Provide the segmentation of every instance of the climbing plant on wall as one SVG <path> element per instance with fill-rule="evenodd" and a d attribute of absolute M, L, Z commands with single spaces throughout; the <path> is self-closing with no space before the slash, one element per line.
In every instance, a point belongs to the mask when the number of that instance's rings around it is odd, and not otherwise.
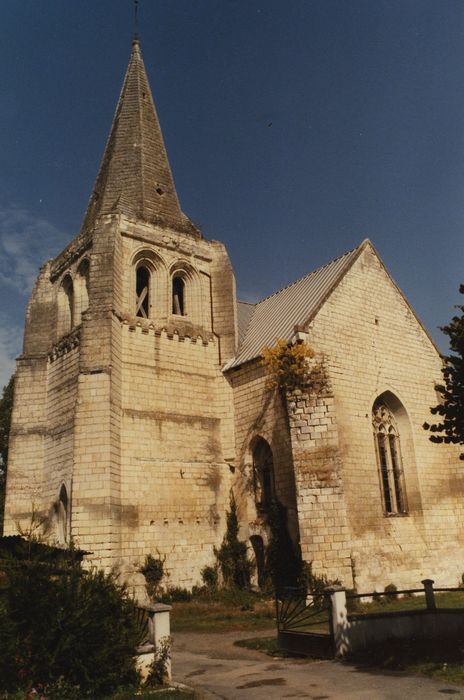
<path fill-rule="evenodd" d="M 323 368 L 321 362 L 316 361 L 316 354 L 312 347 L 306 343 L 292 344 L 283 339 L 279 339 L 274 346 L 263 348 L 261 352 L 262 358 L 262 364 L 265 368 L 267 373 L 267 384 L 269 388 L 276 388 L 290 392 L 296 389 L 306 389 L 321 390 L 325 384 Z"/>

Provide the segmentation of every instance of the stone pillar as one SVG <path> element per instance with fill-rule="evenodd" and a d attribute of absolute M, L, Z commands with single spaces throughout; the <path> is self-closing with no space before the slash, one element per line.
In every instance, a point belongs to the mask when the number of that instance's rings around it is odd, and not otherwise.
<path fill-rule="evenodd" d="M 349 587 L 353 586 L 350 553 L 351 545 L 342 477 L 334 399 L 330 388 L 326 387 L 318 392 L 296 390 L 287 396 L 287 406 L 294 465 L 296 494 L 302 555 L 304 560 L 312 563 L 313 573 L 326 575 L 330 579 L 340 579 Z"/>
<path fill-rule="evenodd" d="M 340 586 L 332 586 L 325 589 L 325 593 L 329 597 L 330 605 L 330 620 L 332 635 L 333 635 L 335 656 L 340 657 L 345 655 L 349 651 L 349 647 L 347 631 L 349 625 L 348 621 L 346 603 L 346 593 L 344 588 Z"/>
<path fill-rule="evenodd" d="M 430 579 L 425 579 L 421 581 L 424 587 L 427 609 L 430 610 L 436 610 L 436 604 L 435 600 L 433 587 L 434 581 Z"/>
<path fill-rule="evenodd" d="M 171 644 L 170 631 L 170 616 L 171 606 L 159 603 L 148 607 L 150 617 L 149 626 L 150 638 L 155 648 L 155 654 L 159 653 L 160 648 L 164 644 Z M 171 653 L 169 649 L 169 653 L 166 665 L 166 673 L 169 681 L 171 678 Z"/>
<path fill-rule="evenodd" d="M 120 453 L 121 431 L 121 324 L 112 307 L 118 300 L 116 291 L 119 287 L 120 270 L 115 268 L 115 244 L 119 231 L 117 218 L 107 217 L 99 223 L 94 235 L 89 277 L 89 307 L 82 317 L 79 369 L 78 395 L 74 423 L 74 460 L 71 529 L 72 536 L 81 548 L 92 552 L 91 562 L 98 567 L 110 570 L 121 556 L 121 458 Z"/>

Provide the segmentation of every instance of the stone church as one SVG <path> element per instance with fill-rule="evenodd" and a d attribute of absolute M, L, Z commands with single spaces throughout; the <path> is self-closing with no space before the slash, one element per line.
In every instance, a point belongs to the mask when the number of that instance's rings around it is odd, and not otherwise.
<path fill-rule="evenodd" d="M 65 546 L 71 539 L 99 566 L 114 567 L 127 576 L 137 570 L 147 553 L 166 557 L 170 585 L 190 586 L 200 582 L 201 567 L 214 562 L 213 548 L 222 543 L 231 488 L 238 507 L 241 535 L 258 561 L 268 538 L 267 514 L 271 500 L 277 499 L 286 507 L 289 533 L 314 571 L 362 590 L 382 589 L 387 583 L 416 587 L 424 576 L 455 586 L 464 571 L 464 474 L 456 447 L 432 444 L 422 426 L 437 398 L 433 385 L 441 378 L 441 359 L 433 342 L 368 241 L 256 304 L 237 302 L 233 269 L 223 243 L 207 240 L 181 210 L 137 39 L 134 43 L 125 79 L 101 165 L 80 232 L 57 257 L 42 266 L 28 306 L 23 351 L 18 359 L 7 483 L 5 535 L 43 515 L 51 522 L 50 539 Z M 280 340 L 309 344 L 323 365 L 326 381 L 321 391 L 299 390 L 285 394 L 269 388 L 260 352 Z"/>

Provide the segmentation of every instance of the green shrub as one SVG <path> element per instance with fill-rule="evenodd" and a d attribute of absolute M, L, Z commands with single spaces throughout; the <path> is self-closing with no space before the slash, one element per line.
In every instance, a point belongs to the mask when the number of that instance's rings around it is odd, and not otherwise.
<path fill-rule="evenodd" d="M 168 604 L 175 602 L 189 602 L 192 598 L 192 592 L 185 588 L 179 587 L 169 587 L 167 592 L 161 595 L 160 600 L 162 602 Z"/>
<path fill-rule="evenodd" d="M 63 678 L 59 678 L 58 680 L 48 685 L 44 688 L 36 688 L 38 694 L 31 697 L 36 698 L 42 696 L 46 698 L 46 700 L 80 700 L 82 697 L 82 692 L 80 686 L 69 683 Z"/>
<path fill-rule="evenodd" d="M 236 504 L 233 492 L 231 492 L 230 499 L 230 511 L 227 512 L 227 528 L 223 541 L 219 550 L 214 549 L 220 567 L 224 583 L 227 586 L 241 589 L 249 587 L 251 574 L 253 569 L 253 563 L 248 559 L 247 552 L 247 545 L 238 539 L 238 533 L 239 529 Z"/>
<path fill-rule="evenodd" d="M 147 677 L 145 683 L 145 687 L 155 687 L 163 685 L 167 679 L 168 675 L 168 666 L 171 650 L 171 637 L 163 637 L 160 641 L 155 652 L 153 660 L 149 668 Z"/>
<path fill-rule="evenodd" d="M 1 596 L 0 615 L 0 681 L 2 690 L 11 690 L 49 687 L 52 694 L 73 700 L 72 687 L 80 686 L 80 697 L 91 695 L 95 697 L 111 691 L 122 684 L 138 682 L 138 676 L 135 666 L 135 656 L 140 637 L 135 614 L 135 605 L 123 586 L 118 585 L 113 575 L 108 575 L 100 571 L 84 571 L 78 564 L 59 568 L 36 559 L 27 561 L 12 561 L 1 565 L 7 582 Z"/>
<path fill-rule="evenodd" d="M 140 572 L 145 576 L 147 592 L 150 598 L 155 598 L 159 593 L 160 584 L 165 574 L 164 567 L 166 559 L 165 555 L 162 559 L 158 552 L 158 557 L 154 557 L 151 553 L 146 555 L 144 565 L 140 568 Z"/>
<path fill-rule="evenodd" d="M 374 591 L 372 595 L 372 602 L 377 604 L 378 605 L 383 605 L 385 604 L 386 596 L 384 596 L 380 593 L 375 590 Z"/>
<path fill-rule="evenodd" d="M 201 576 L 203 583 L 207 588 L 212 589 L 217 588 L 218 582 L 218 571 L 216 566 L 205 566 L 201 571 Z"/>
<path fill-rule="evenodd" d="M 357 591 L 354 587 L 353 589 L 346 589 L 347 603 L 347 609 L 349 613 L 354 613 L 362 611 L 362 599 L 358 598 L 351 598 L 350 595 L 356 595 Z"/>
<path fill-rule="evenodd" d="M 203 597 L 204 597 L 206 593 L 210 593 L 213 589 L 210 589 L 205 586 L 202 586 L 194 585 L 191 590 L 192 598 Z"/>
<path fill-rule="evenodd" d="M 394 600 L 398 598 L 397 587 L 395 584 L 391 583 L 386 586 L 385 585 L 384 592 L 387 593 L 392 593 L 392 595 L 384 596 L 385 600 L 387 604 L 394 601 Z"/>
<path fill-rule="evenodd" d="M 341 585 L 341 581 L 338 579 L 330 579 L 324 574 L 315 574 L 312 569 L 312 562 L 304 562 L 301 577 L 301 589 L 315 597 L 314 604 L 318 606 L 323 606 L 325 601 L 325 588 L 332 586 L 337 586 Z M 352 599 L 348 603 L 351 612 L 355 610 L 356 604 Z"/>

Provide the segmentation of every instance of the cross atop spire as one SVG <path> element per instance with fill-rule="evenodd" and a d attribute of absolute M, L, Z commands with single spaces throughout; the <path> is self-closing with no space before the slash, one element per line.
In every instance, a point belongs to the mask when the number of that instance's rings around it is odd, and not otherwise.
<path fill-rule="evenodd" d="M 138 0 L 134 0 L 134 39 L 138 39 Z"/>
<path fill-rule="evenodd" d="M 132 42 L 132 51 L 110 133 L 93 191 L 82 226 L 83 231 L 91 230 L 101 215 L 119 213 L 138 219 L 200 235 L 194 226 L 181 211 L 162 135 L 142 57 L 138 39 L 136 35 Z"/>

